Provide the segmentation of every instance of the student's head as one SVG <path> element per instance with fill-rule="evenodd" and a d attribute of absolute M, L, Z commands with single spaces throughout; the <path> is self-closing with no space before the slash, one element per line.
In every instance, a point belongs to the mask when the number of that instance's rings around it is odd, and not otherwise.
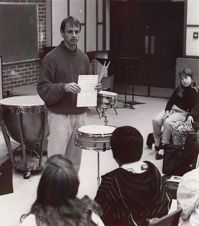
<path fill-rule="evenodd" d="M 136 128 L 129 126 L 123 126 L 115 129 L 111 137 L 111 147 L 114 159 L 120 164 L 122 164 L 134 162 L 140 160 L 143 150 L 143 138 L 141 134 Z"/>
<path fill-rule="evenodd" d="M 192 70 L 189 68 L 185 68 L 185 69 L 179 72 L 179 76 L 181 83 L 183 86 L 184 87 L 188 87 L 193 85 L 193 83 L 194 83 Z"/>
<path fill-rule="evenodd" d="M 78 176 L 70 160 L 68 160 L 65 156 L 61 155 L 53 155 L 48 159 L 46 167 L 42 174 L 41 178 L 40 179 L 37 191 L 37 196 L 36 203 L 43 206 L 43 207 L 47 206 L 58 207 L 66 205 L 67 201 L 76 197 L 78 190 L 79 185 L 79 181 Z"/>
<path fill-rule="evenodd" d="M 77 18 L 70 16 L 64 19 L 63 20 L 60 27 L 60 31 L 62 36 L 64 40 L 65 45 L 70 49 L 73 50 L 75 49 L 77 44 L 79 40 L 79 34 L 81 30 L 81 26 L 80 22 Z"/>

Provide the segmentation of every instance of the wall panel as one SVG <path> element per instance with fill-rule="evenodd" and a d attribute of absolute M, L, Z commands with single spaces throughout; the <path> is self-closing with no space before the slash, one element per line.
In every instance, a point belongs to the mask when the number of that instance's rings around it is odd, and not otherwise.
<path fill-rule="evenodd" d="M 188 24 L 193 25 L 199 25 L 199 0 L 188 0 L 187 11 L 187 24 L 190 25 Z"/>
<path fill-rule="evenodd" d="M 98 50 L 101 51 L 103 50 L 103 26 L 104 25 L 100 24 L 98 26 Z"/>
<path fill-rule="evenodd" d="M 186 3 L 186 12 L 185 31 L 185 56 L 198 57 L 199 57 L 199 1 L 197 0 L 187 0 Z"/>
<path fill-rule="evenodd" d="M 87 8 L 86 25 L 87 23 L 86 30 L 86 52 L 88 52 L 95 51 L 96 49 L 96 10 L 92 10 L 95 9 L 96 9 L 96 0 L 87 0 Z"/>
<path fill-rule="evenodd" d="M 199 35 L 199 27 L 187 27 L 186 38 L 186 44 L 187 42 L 186 49 L 186 55 L 193 56 L 199 56 L 199 39 L 194 39 L 193 36 L 194 32 L 198 33 Z"/>
<path fill-rule="evenodd" d="M 85 15 L 84 17 L 85 11 L 85 1 L 83 0 L 71 0 L 70 3 L 70 7 L 69 12 L 71 16 L 77 17 L 80 21 L 81 23 L 85 23 Z"/>
<path fill-rule="evenodd" d="M 81 29 L 78 45 L 78 48 L 82 50 L 84 53 L 85 51 L 85 26 L 83 25 L 82 24 Z"/>
<path fill-rule="evenodd" d="M 66 0 L 52 0 L 52 34 L 52 46 L 57 46 L 62 40 L 62 38 L 60 32 L 60 26 L 62 19 L 68 16 L 67 13 L 68 5 Z"/>

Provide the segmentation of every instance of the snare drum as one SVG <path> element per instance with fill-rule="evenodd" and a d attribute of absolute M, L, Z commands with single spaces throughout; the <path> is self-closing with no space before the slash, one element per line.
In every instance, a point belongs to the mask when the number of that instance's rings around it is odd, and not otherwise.
<path fill-rule="evenodd" d="M 20 134 L 22 130 L 22 132 L 24 140 L 24 142 L 28 144 L 32 144 L 36 143 L 41 140 L 42 135 L 42 131 L 44 128 L 43 123 L 44 125 L 45 121 L 43 121 L 42 114 L 45 110 L 44 101 L 43 103 L 42 99 L 37 95 L 33 96 L 18 96 L 6 98 L 0 100 L 0 104 L 3 112 L 3 116 L 8 132 L 12 138 L 18 142 L 22 141 L 21 140 Z M 20 120 L 20 127 L 19 124 L 19 118 Z"/>
<path fill-rule="evenodd" d="M 78 129 L 75 139 L 75 144 L 83 149 L 86 149 L 100 151 L 105 151 L 111 148 L 110 145 L 110 140 L 112 133 L 115 129 L 116 128 L 111 126 L 93 125 L 86 125 L 88 126 L 83 126 Z"/>
<path fill-rule="evenodd" d="M 100 91 L 97 96 L 97 104 L 99 108 L 108 108 L 112 107 L 116 104 L 117 98 L 117 93 L 112 92 L 108 91 Z"/>

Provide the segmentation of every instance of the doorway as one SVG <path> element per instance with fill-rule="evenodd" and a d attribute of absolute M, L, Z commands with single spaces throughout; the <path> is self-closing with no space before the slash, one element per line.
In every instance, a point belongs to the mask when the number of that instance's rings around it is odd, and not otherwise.
<path fill-rule="evenodd" d="M 183 56 L 183 43 L 184 21 L 184 2 L 178 2 L 150 0 L 116 1 L 112 0 L 110 7 L 110 56 L 112 60 L 112 73 L 115 74 L 115 82 L 119 84 L 124 83 L 149 87 L 148 88 L 148 95 L 150 95 L 150 87 L 173 88 L 175 87 L 175 74 L 176 58 Z"/>

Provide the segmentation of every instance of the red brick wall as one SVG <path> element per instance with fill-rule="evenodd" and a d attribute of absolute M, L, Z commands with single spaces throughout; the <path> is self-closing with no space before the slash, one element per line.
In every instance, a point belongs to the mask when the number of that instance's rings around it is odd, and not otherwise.
<path fill-rule="evenodd" d="M 9 91 L 17 87 L 28 85 L 36 84 L 38 79 L 40 67 L 40 60 L 36 60 L 36 61 L 27 62 L 23 62 L 14 64 L 2 65 L 2 81 L 3 97 L 6 97 L 7 93 L 7 91 Z M 39 54 L 41 53 L 42 49 L 46 44 L 46 0 L 6 0 L 0 0 L 0 2 L 9 2 L 7 3 L 13 2 L 20 3 L 18 2 L 29 3 L 36 3 L 38 6 L 38 39 L 39 41 L 38 45 L 39 49 Z"/>

